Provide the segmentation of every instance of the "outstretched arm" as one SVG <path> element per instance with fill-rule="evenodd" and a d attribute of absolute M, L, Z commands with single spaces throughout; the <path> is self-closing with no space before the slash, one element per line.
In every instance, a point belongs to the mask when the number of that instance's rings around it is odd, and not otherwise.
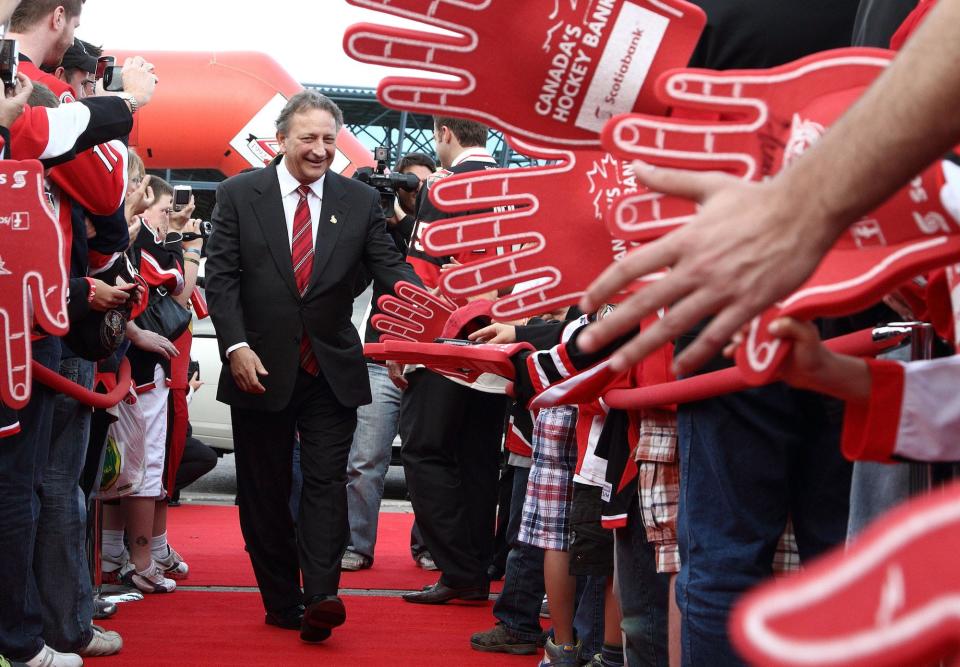
<path fill-rule="evenodd" d="M 597 350 L 659 308 L 671 305 L 665 317 L 623 346 L 611 361 L 617 369 L 627 368 L 711 314 L 716 316 L 701 334 L 676 360 L 677 373 L 690 373 L 720 351 L 742 324 L 801 285 L 844 229 L 874 207 L 960 141 L 960 67 L 960 0 L 942 0 L 889 68 L 822 140 L 786 171 L 766 183 L 747 183 L 717 173 L 701 173 L 637 166 L 638 180 L 652 189 L 693 199 L 703 205 L 693 222 L 662 239 L 642 247 L 608 269 L 591 285 L 580 306 L 586 312 L 594 310 L 634 279 L 670 266 L 667 277 L 629 297 L 614 313 L 594 325 L 580 337 L 580 346 L 587 351 Z"/>

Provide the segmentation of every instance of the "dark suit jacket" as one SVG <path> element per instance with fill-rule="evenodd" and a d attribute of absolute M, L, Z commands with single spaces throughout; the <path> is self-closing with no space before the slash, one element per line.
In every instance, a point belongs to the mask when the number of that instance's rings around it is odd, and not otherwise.
<path fill-rule="evenodd" d="M 219 379 L 218 400 L 240 408 L 277 411 L 289 404 L 299 366 L 299 343 L 304 331 L 308 332 L 322 372 L 340 403 L 346 406 L 358 406 L 372 401 L 360 338 L 350 319 L 357 273 L 365 266 L 378 281 L 390 286 L 402 279 L 420 283 L 386 232 L 377 192 L 371 187 L 328 171 L 324 183 L 312 276 L 304 298 L 298 296 L 275 163 L 263 169 L 234 176 L 219 185 L 212 219 L 214 230 L 208 242 L 205 281 L 210 314 L 216 328 L 222 357 L 231 346 L 244 341 L 257 353 L 269 374 L 261 379 L 267 393 L 258 395 L 244 392 L 237 387 L 225 362 Z"/>

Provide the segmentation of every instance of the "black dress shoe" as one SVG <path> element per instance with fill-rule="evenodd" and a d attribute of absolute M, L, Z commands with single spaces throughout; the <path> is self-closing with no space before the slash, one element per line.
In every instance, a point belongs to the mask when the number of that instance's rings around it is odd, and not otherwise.
<path fill-rule="evenodd" d="M 103 620 L 112 617 L 117 611 L 117 604 L 95 597 L 93 601 L 94 605 L 93 620 Z"/>
<path fill-rule="evenodd" d="M 489 596 L 489 583 L 469 587 L 455 588 L 447 586 L 441 582 L 426 587 L 422 591 L 407 593 L 402 596 L 403 600 L 410 603 L 427 604 L 443 604 L 451 600 L 476 601 L 486 601 Z"/>
<path fill-rule="evenodd" d="M 346 617 L 345 608 L 340 598 L 334 595 L 324 596 L 311 596 L 306 605 L 300 630 L 300 637 L 302 641 L 310 643 L 322 642 L 331 636 L 333 628 L 343 624 Z"/>
<path fill-rule="evenodd" d="M 284 629 L 299 630 L 301 626 L 304 613 L 304 607 L 302 604 L 279 611 L 267 611 L 265 615 L 265 624 L 272 625 Z"/>

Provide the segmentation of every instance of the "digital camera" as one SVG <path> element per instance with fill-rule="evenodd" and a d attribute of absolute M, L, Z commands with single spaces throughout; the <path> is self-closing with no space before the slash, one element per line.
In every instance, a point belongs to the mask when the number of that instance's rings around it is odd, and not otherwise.
<path fill-rule="evenodd" d="M 374 155 L 377 162 L 376 168 L 366 167 L 359 167 L 352 177 L 376 189 L 380 195 L 380 204 L 385 218 L 393 218 L 395 213 L 396 190 L 400 189 L 410 192 L 416 191 L 420 182 L 418 177 L 414 174 L 386 173 L 386 166 L 389 159 L 389 149 L 385 146 L 379 146 L 374 150 Z"/>

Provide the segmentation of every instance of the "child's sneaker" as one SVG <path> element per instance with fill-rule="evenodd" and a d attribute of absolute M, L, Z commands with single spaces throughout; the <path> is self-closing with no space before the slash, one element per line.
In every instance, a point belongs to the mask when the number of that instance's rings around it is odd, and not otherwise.
<path fill-rule="evenodd" d="M 164 577 L 162 570 L 155 561 L 151 561 L 150 565 L 144 570 L 134 572 L 130 578 L 134 586 L 144 593 L 166 593 L 173 592 L 176 588 L 176 582 L 171 579 Z"/>
<path fill-rule="evenodd" d="M 130 555 L 128 550 L 124 549 L 122 553 L 118 558 L 114 558 L 102 551 L 101 558 L 102 583 L 107 584 L 118 584 L 123 583 L 123 579 L 133 571 L 134 567 L 130 560 Z"/>
<path fill-rule="evenodd" d="M 159 558 L 154 554 L 154 560 L 159 566 L 165 576 L 175 580 L 188 579 L 189 568 L 180 555 L 171 547 L 167 544 L 167 557 Z"/>
<path fill-rule="evenodd" d="M 544 655 L 540 662 L 538 667 L 565 666 L 574 666 L 579 667 L 580 663 L 580 658 L 581 642 L 579 641 L 575 644 L 566 644 L 556 645 L 552 638 L 548 638 L 544 646 Z"/>
<path fill-rule="evenodd" d="M 48 646 L 44 645 L 40 652 L 35 656 L 24 663 L 28 667 L 82 667 L 83 661 L 79 655 L 71 653 L 60 653 Z"/>

